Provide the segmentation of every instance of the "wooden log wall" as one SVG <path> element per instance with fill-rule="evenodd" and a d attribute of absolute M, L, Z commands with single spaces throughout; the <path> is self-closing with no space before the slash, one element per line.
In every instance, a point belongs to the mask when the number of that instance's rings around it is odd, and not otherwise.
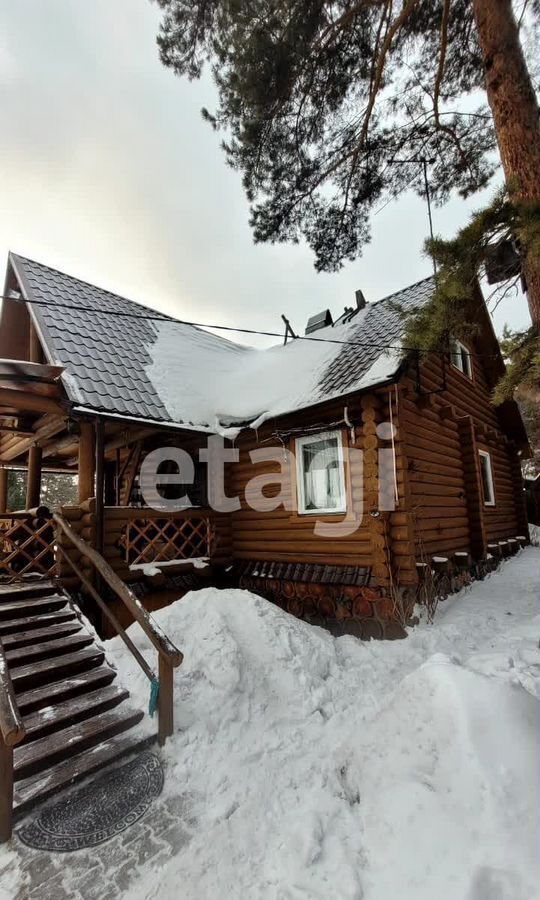
<path fill-rule="evenodd" d="M 406 389 L 400 413 L 405 439 L 411 495 L 411 508 L 415 523 L 415 542 L 417 555 L 450 554 L 461 550 L 474 551 L 490 541 L 502 540 L 524 530 L 525 520 L 521 491 L 518 487 L 519 458 L 515 449 L 504 433 L 496 408 L 491 401 L 491 392 L 481 359 L 472 351 L 473 379 L 467 377 L 436 355 L 427 357 L 420 366 L 420 386 L 424 396 L 418 394 L 416 388 L 416 374 L 411 370 L 401 383 Z M 474 488 L 472 478 L 475 467 L 466 441 L 461 443 L 468 426 L 459 425 L 462 417 L 470 417 L 476 449 L 486 450 L 491 455 L 496 501 L 495 507 L 485 506 L 482 501 L 477 513 L 468 509 L 468 502 L 476 503 L 470 493 Z"/>
<path fill-rule="evenodd" d="M 60 513 L 69 523 L 73 529 L 81 538 L 93 544 L 95 537 L 95 498 L 90 498 L 79 505 L 73 506 L 64 506 L 60 508 Z M 86 578 L 92 582 L 94 575 L 94 569 L 92 565 L 69 541 L 62 531 L 57 528 L 57 543 L 63 547 L 70 557 L 81 569 Z M 68 562 L 60 557 L 57 563 L 57 572 L 66 588 L 78 590 L 81 586 L 80 581 L 75 575 Z"/>
<path fill-rule="evenodd" d="M 401 412 L 403 405 L 403 392 L 399 386 L 390 388 L 385 397 L 391 406 L 392 420 L 395 429 L 394 444 L 394 464 L 398 493 L 395 509 L 389 516 L 391 560 L 393 578 L 395 585 L 413 586 L 417 583 L 415 533 L 415 522 L 412 514 L 413 494 L 409 469 L 408 444 L 407 446 L 405 425 Z M 424 474 L 430 477 L 429 471 Z"/>
<path fill-rule="evenodd" d="M 377 434 L 377 426 L 388 419 L 384 402 L 385 398 L 371 393 L 361 397 L 362 421 L 362 441 L 364 449 L 364 476 L 363 480 L 364 498 L 364 518 L 365 528 L 369 536 L 370 550 L 374 577 L 379 585 L 389 588 L 391 581 L 391 564 L 389 530 L 390 516 L 389 511 L 380 511 L 380 478 L 392 479 L 392 472 L 379 472 L 379 446 L 381 442 Z"/>
<path fill-rule="evenodd" d="M 411 517 L 414 531 L 415 554 L 418 561 L 429 560 L 434 555 L 470 549 L 469 521 L 467 508 L 465 480 L 462 453 L 457 423 L 451 418 L 445 418 L 440 415 L 434 398 L 428 403 L 419 403 L 415 393 L 413 380 L 407 379 L 405 383 L 407 390 L 400 395 L 398 415 L 401 433 L 401 445 L 407 461 L 407 476 L 409 492 L 407 509 Z"/>
<path fill-rule="evenodd" d="M 490 453 L 495 495 L 495 506 L 484 506 L 484 524 L 487 541 L 497 541 L 516 536 L 519 532 L 517 509 L 519 500 L 516 495 L 512 465 L 510 455 L 511 451 L 507 444 L 497 436 L 489 438 L 477 433 L 477 447 Z"/>
<path fill-rule="evenodd" d="M 364 450 L 362 408 L 358 397 L 348 404 L 348 418 L 355 428 L 351 429 L 344 423 L 344 401 L 315 408 L 264 425 L 258 432 L 252 431 L 240 435 L 236 443 L 240 455 L 238 463 L 232 465 L 228 493 L 239 496 L 242 508 L 232 513 L 232 539 L 234 559 L 282 562 L 327 563 L 342 565 L 373 566 L 374 562 L 371 535 L 364 516 L 352 535 L 340 537 L 327 537 L 314 535 L 315 519 L 334 524 L 344 516 L 323 516 L 299 515 L 296 511 L 296 474 L 293 467 L 284 463 L 282 475 L 280 463 L 274 462 L 252 463 L 248 454 L 253 450 L 280 446 L 280 439 L 288 449 L 294 450 L 293 430 L 299 438 L 304 433 L 341 429 L 344 441 L 353 449 Z M 266 497 L 275 497 L 281 491 L 289 509 L 282 505 L 275 510 L 262 512 L 252 509 L 246 499 L 246 485 L 251 478 L 273 473 L 284 481 L 264 489 Z M 354 461 L 346 475 L 348 493 L 353 516 L 362 517 L 362 464 Z M 379 574 L 385 578 L 386 569 L 383 563 Z"/>
<path fill-rule="evenodd" d="M 458 431 L 460 439 L 462 452 L 467 509 L 469 521 L 469 547 L 473 558 L 481 559 L 487 553 L 487 539 L 484 521 L 484 502 L 481 490 L 480 464 L 474 422 L 471 416 L 463 416 L 458 419 Z"/>

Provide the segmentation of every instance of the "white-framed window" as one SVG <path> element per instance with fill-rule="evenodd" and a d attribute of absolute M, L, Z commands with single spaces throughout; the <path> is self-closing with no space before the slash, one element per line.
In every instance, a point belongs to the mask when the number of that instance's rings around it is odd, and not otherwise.
<path fill-rule="evenodd" d="M 450 357 L 452 365 L 472 380 L 473 376 L 472 361 L 470 352 L 463 343 L 456 339 L 452 339 L 450 343 Z"/>
<path fill-rule="evenodd" d="M 302 514 L 344 513 L 347 507 L 344 466 L 342 436 L 339 431 L 329 431 L 296 439 L 296 463 L 298 512 Z"/>
<path fill-rule="evenodd" d="M 495 506 L 495 498 L 493 478 L 490 454 L 484 450 L 479 450 L 480 468 L 482 486 L 484 501 L 484 505 L 489 506 Z"/>

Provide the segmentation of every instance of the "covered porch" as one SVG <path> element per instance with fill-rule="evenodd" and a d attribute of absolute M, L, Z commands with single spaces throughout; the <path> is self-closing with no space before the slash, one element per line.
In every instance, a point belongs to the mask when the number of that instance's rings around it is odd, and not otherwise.
<path fill-rule="evenodd" d="M 85 589 L 69 561 L 74 562 L 87 577 L 96 580 L 92 565 L 74 546 L 69 547 L 53 521 L 53 514 L 58 511 L 76 533 L 102 556 L 122 581 L 137 586 L 151 609 L 167 600 L 159 595 L 175 577 L 180 585 L 188 575 L 207 578 L 230 562 L 232 552 L 228 516 L 215 513 L 206 506 L 203 473 L 198 470 L 189 498 L 193 505 L 173 513 L 145 506 L 139 487 L 140 465 L 146 454 L 157 447 L 180 447 L 196 459 L 205 436 L 197 432 L 78 410 L 65 396 L 59 380 L 63 369 L 38 362 L 0 361 L 0 581 L 10 582 L 34 576 L 56 577 L 69 589 Z M 51 473 L 69 476 L 75 484 L 72 502 L 54 507 L 47 506 L 43 481 Z M 16 469 L 25 472 L 24 509 L 9 508 L 9 472 Z"/>

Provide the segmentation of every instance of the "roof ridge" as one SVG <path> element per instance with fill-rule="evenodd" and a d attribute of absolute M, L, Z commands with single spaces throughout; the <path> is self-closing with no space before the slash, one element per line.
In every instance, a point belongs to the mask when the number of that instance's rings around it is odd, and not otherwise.
<path fill-rule="evenodd" d="M 162 312 L 130 298 L 95 284 L 89 281 L 34 259 L 12 251 L 8 251 L 9 258 L 17 259 L 40 267 L 56 274 L 78 282 L 83 285 L 135 306 L 143 310 L 161 317 L 165 320 L 173 321 L 179 324 L 189 324 L 168 314 Z"/>
<path fill-rule="evenodd" d="M 426 282 L 431 281 L 435 281 L 435 275 L 431 275 L 426 277 L 408 285 L 383 297 L 376 301 L 368 305 L 374 306 L 392 299 L 394 297 L 420 285 Z"/>
<path fill-rule="evenodd" d="M 102 293 L 132 306 L 141 311 L 141 316 L 134 315 L 133 319 L 147 320 L 145 313 L 155 316 L 154 323 L 158 326 L 162 323 L 177 324 L 198 334 L 206 336 L 241 351 L 252 349 L 249 345 L 242 344 L 235 340 L 201 326 L 165 313 L 104 288 L 66 272 L 12 251 L 8 251 L 8 258 L 15 262 L 19 261 L 23 267 L 25 263 L 36 266 L 54 274 L 71 280 L 92 290 Z M 99 315 L 101 310 L 97 307 L 90 312 Z M 75 299 L 72 306 L 75 310 L 79 305 Z"/>

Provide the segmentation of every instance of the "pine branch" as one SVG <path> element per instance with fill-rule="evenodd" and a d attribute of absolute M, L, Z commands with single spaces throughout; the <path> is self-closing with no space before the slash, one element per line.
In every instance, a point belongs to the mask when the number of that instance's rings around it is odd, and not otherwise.
<path fill-rule="evenodd" d="M 444 73 L 448 38 L 448 24 L 450 8 L 450 0 L 444 0 L 442 19 L 441 23 L 440 48 L 439 59 L 433 94 L 433 106 L 435 117 L 435 121 L 438 128 L 440 123 L 439 116 L 439 103 L 440 91 Z"/>

